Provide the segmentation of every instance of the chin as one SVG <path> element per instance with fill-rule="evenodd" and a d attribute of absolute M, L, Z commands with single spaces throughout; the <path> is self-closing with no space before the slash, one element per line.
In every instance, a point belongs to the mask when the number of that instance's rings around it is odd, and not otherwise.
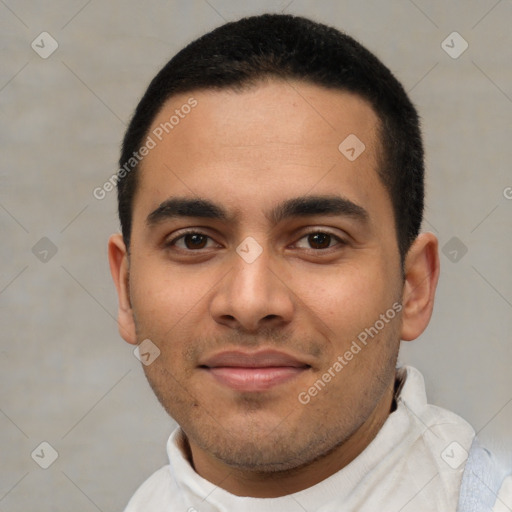
<path fill-rule="evenodd" d="M 245 471 L 258 472 L 263 473 L 289 471 L 298 468 L 304 464 L 304 460 L 296 453 L 298 446 L 291 447 L 287 446 L 277 445 L 275 441 L 269 440 L 265 443 L 255 443 L 245 440 L 242 444 L 230 442 L 223 446 L 218 445 L 209 448 L 215 457 L 230 467 Z"/>
<path fill-rule="evenodd" d="M 203 451 L 210 454 L 223 463 L 237 470 L 265 473 L 289 471 L 298 469 L 321 457 L 343 442 L 344 439 L 335 438 L 334 433 L 319 435 L 318 428 L 311 427 L 310 432 L 304 422 L 296 422 L 291 426 L 286 416 L 272 416 L 270 422 L 267 414 L 244 422 L 244 418 L 234 418 L 223 420 L 221 424 L 212 419 L 200 422 L 195 419 L 189 423 L 191 428 L 182 427 L 188 438 Z M 337 435 L 343 430 L 338 426 L 335 430 Z"/>

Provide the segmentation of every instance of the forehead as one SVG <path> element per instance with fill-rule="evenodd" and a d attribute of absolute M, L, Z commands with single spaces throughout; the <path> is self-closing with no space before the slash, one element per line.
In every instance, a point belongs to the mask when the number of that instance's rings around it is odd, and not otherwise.
<path fill-rule="evenodd" d="M 390 212 L 389 197 L 377 175 L 380 147 L 378 132 L 379 120 L 370 105 L 360 97 L 347 92 L 331 90 L 302 82 L 269 81 L 243 90 L 197 91 L 176 96 L 167 101 L 153 122 L 147 135 L 153 147 L 141 162 L 134 211 L 147 212 L 171 196 L 181 195 L 213 198 L 238 211 L 248 211 L 256 202 L 263 210 L 292 195 L 338 193 L 356 202 L 383 207 Z"/>

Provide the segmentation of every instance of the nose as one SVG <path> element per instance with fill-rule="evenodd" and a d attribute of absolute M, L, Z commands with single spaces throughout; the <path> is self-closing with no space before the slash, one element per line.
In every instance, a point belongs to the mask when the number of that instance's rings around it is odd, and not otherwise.
<path fill-rule="evenodd" d="M 264 249 L 262 253 L 252 262 L 245 261 L 238 253 L 234 252 L 232 256 L 232 267 L 222 280 L 210 304 L 210 313 L 217 323 L 233 328 L 253 333 L 264 328 L 277 328 L 282 327 L 291 322 L 295 308 L 292 291 L 287 285 L 285 279 L 277 268 L 272 268 L 273 262 L 268 250 Z"/>

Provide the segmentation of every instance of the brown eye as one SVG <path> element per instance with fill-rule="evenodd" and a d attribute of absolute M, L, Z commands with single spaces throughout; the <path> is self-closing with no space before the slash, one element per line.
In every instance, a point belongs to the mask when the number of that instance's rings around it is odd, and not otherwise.
<path fill-rule="evenodd" d="M 186 234 L 183 238 L 185 245 L 187 249 L 201 249 L 205 247 L 207 243 L 208 237 L 204 235 L 200 234 Z"/>
<path fill-rule="evenodd" d="M 313 233 L 308 235 L 308 242 L 310 246 L 314 249 L 324 249 L 329 247 L 331 242 L 331 235 L 324 233 Z"/>
<path fill-rule="evenodd" d="M 303 249 L 311 251 L 320 252 L 324 250 L 338 248 L 340 249 L 347 244 L 343 239 L 327 231 L 311 231 L 306 233 L 294 244 L 296 248 Z"/>
<path fill-rule="evenodd" d="M 196 231 L 188 231 L 190 232 L 185 232 L 166 243 L 166 247 L 171 248 L 175 247 L 179 250 L 184 251 L 198 251 L 202 249 L 211 249 L 218 246 L 211 237 L 203 233 Z"/>

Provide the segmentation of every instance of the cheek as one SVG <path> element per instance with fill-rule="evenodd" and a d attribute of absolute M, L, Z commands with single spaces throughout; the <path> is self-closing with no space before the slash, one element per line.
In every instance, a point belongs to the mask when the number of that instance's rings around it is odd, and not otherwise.
<path fill-rule="evenodd" d="M 183 276 L 180 272 L 164 264 L 159 263 L 151 264 L 151 260 L 134 264 L 130 280 L 130 287 L 133 307 L 138 328 L 149 338 L 152 334 L 159 337 L 179 328 L 181 322 L 189 315 L 193 315 L 196 309 L 203 307 L 202 298 L 208 285 L 201 277 L 199 273 L 192 278 Z"/>
<path fill-rule="evenodd" d="M 317 274 L 313 277 L 310 273 L 297 283 L 297 294 L 312 313 L 328 325 L 335 334 L 354 334 L 354 330 L 363 327 L 370 322 L 372 323 L 393 303 L 392 294 L 388 291 L 393 287 L 382 277 L 387 274 L 377 265 L 359 264 L 339 266 L 337 269 L 330 268 L 328 272 Z"/>

